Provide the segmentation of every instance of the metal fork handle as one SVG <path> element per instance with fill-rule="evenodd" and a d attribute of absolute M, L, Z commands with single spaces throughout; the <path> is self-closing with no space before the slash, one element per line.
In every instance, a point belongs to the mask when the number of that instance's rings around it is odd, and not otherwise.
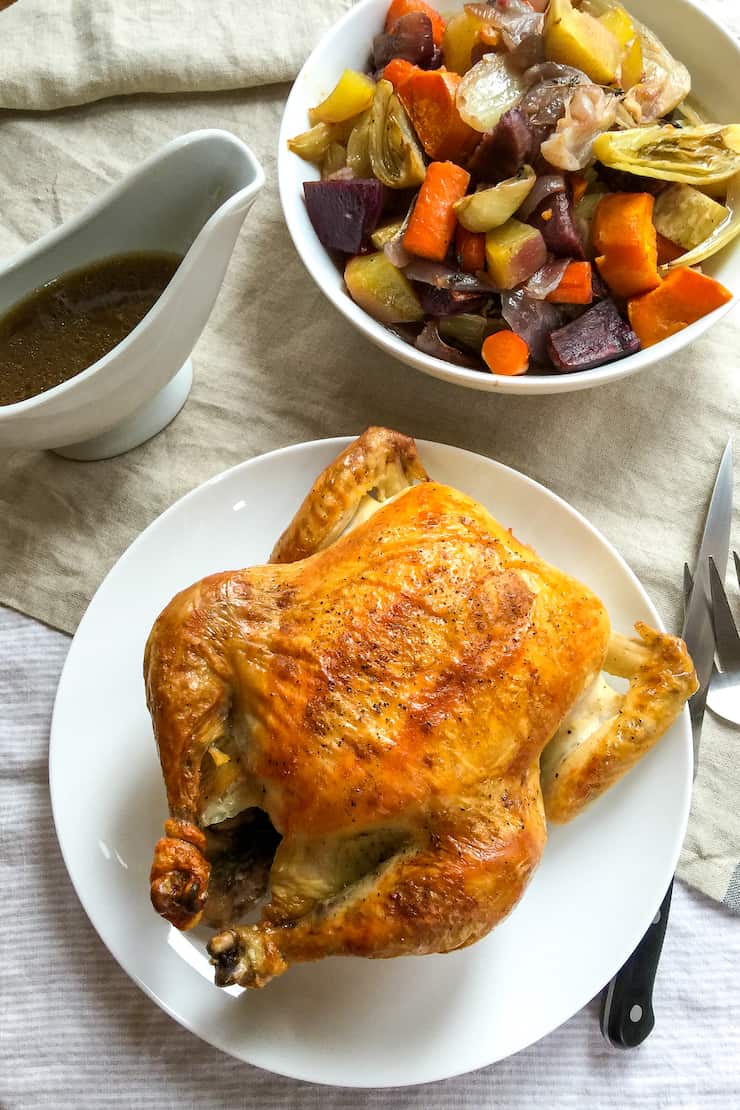
<path fill-rule="evenodd" d="M 654 984 L 662 950 L 671 902 L 673 883 L 673 879 L 653 920 L 643 937 L 625 963 L 603 992 L 600 1020 L 602 1034 L 608 1043 L 615 1048 L 624 1049 L 636 1047 L 646 1039 L 654 1027 L 655 1021 L 652 999 Z"/>

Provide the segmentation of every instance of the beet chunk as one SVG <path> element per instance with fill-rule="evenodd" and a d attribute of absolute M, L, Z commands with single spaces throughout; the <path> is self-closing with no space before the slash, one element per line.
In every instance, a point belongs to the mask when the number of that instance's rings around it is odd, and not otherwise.
<path fill-rule="evenodd" d="M 557 256 L 581 260 L 585 259 L 584 249 L 574 220 L 572 200 L 569 193 L 556 193 L 545 198 L 526 221 L 541 232 L 549 250 Z"/>
<path fill-rule="evenodd" d="M 548 350 L 556 369 L 561 372 L 570 372 L 587 370 L 634 353 L 641 347 L 638 337 L 621 317 L 613 300 L 607 299 L 598 303 L 572 322 L 551 333 L 548 343 Z"/>
<path fill-rule="evenodd" d="M 350 254 L 359 253 L 364 238 L 374 230 L 380 217 L 383 201 L 383 186 L 377 179 L 357 179 L 347 180 L 304 181 L 304 195 L 309 218 L 319 239 L 325 248 Z"/>
<path fill-rule="evenodd" d="M 441 61 L 441 55 L 435 48 L 432 25 L 430 17 L 422 12 L 411 12 L 397 20 L 390 32 L 382 32 L 373 39 L 372 66 L 375 70 L 382 70 L 387 63 L 395 58 L 400 58 L 425 69 L 437 68 Z"/>
<path fill-rule="evenodd" d="M 525 163 L 531 161 L 534 156 L 533 134 L 526 117 L 518 108 L 512 108 L 503 115 L 495 128 L 485 133 L 468 162 L 468 171 L 478 180 L 496 182 L 515 175 Z"/>

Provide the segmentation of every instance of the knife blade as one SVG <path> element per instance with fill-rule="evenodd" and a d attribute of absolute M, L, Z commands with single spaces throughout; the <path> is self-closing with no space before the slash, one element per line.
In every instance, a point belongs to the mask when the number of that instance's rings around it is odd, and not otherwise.
<path fill-rule="evenodd" d="M 699 687 L 688 703 L 692 730 L 694 778 L 697 772 L 700 737 L 713 661 L 715 645 L 710 605 L 709 556 L 713 558 L 722 577 L 725 573 L 729 549 L 733 494 L 732 443 L 730 438 L 723 453 L 709 505 L 692 582 L 688 567 L 684 568 L 685 613 L 682 634 L 696 669 Z M 607 1043 L 616 1048 L 630 1048 L 642 1044 L 655 1025 L 652 994 L 666 930 L 673 888 L 673 879 L 651 924 L 633 952 L 608 985 L 603 996 L 600 1021 L 602 1033 Z"/>

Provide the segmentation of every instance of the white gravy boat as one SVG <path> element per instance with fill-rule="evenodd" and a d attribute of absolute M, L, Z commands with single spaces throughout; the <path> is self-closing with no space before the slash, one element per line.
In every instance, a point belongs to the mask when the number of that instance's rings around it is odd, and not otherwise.
<path fill-rule="evenodd" d="M 165 145 L 75 218 L 46 235 L 0 266 L 0 316 L 31 291 L 65 272 L 122 252 L 160 250 L 184 255 L 184 259 L 157 302 L 136 327 L 104 357 L 64 383 L 21 402 L 0 407 L 0 448 L 51 448 L 68 458 L 83 460 L 107 458 L 129 450 L 155 435 L 175 417 L 187 398 L 192 382 L 191 351 L 208 320 L 242 223 L 264 181 L 263 169 L 249 148 L 231 133 L 213 129 L 188 133 Z"/>

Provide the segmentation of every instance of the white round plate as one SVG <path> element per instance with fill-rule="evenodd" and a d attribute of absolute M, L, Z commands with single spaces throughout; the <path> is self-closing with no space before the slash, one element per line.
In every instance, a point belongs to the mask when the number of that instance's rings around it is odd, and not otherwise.
<path fill-rule="evenodd" d="M 675 868 L 687 821 L 691 782 L 691 747 L 687 712 L 641 765 L 571 825 L 553 829 L 540 866 L 518 908 L 486 940 L 456 954 L 375 961 L 341 957 L 295 968 L 260 992 L 216 989 L 204 947 L 207 930 L 182 935 L 156 915 L 150 904 L 148 875 L 154 846 L 166 815 L 165 794 L 144 697 L 142 662 L 145 640 L 156 616 L 176 592 L 208 573 L 263 562 L 316 476 L 349 440 L 336 439 L 296 445 L 246 462 L 204 484 L 171 507 L 136 540 L 104 580 L 80 623 L 61 677 L 51 730 L 50 786 L 57 833 L 72 881 L 93 925 L 120 965 L 164 1010 L 203 1039 L 242 1060 L 277 1073 L 319 1083 L 364 1087 L 407 1085 L 445 1078 L 485 1066 L 520 1050 L 559 1026 L 591 999 L 622 964 L 650 922 Z M 491 460 L 450 446 L 419 442 L 420 456 L 432 476 L 472 495 L 550 561 L 588 583 L 606 603 L 616 630 L 629 632 L 636 618 L 659 624 L 646 593 L 615 550 L 578 513 L 537 483 Z"/>

